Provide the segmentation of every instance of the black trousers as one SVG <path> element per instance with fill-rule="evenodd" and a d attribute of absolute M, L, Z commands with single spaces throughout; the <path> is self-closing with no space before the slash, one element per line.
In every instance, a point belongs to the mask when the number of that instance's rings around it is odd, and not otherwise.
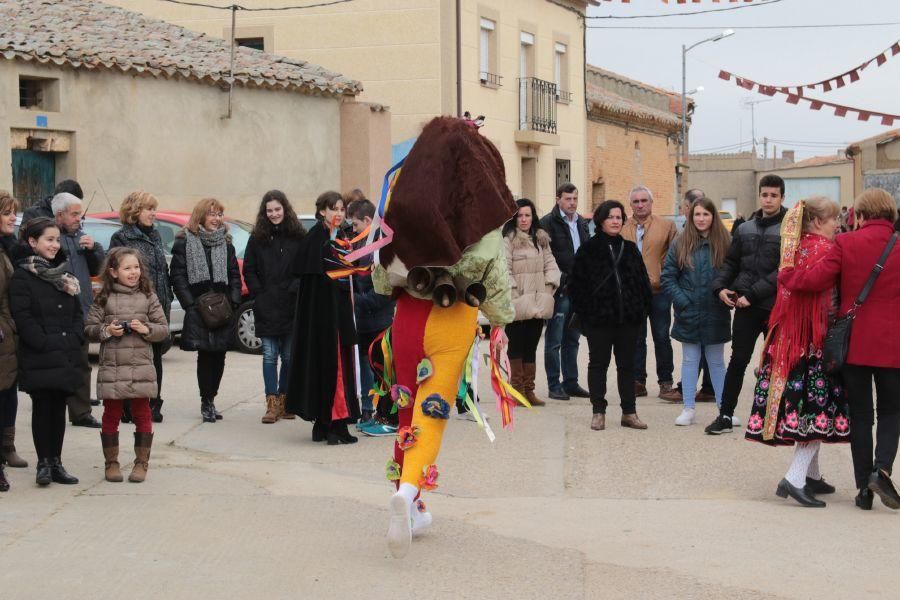
<path fill-rule="evenodd" d="M 162 364 L 162 343 L 153 343 L 152 345 L 153 358 L 153 362 L 156 374 L 158 389 L 156 397 L 157 399 L 161 398 L 162 380 L 163 373 Z"/>
<path fill-rule="evenodd" d="M 197 366 L 197 380 L 201 398 L 204 399 L 213 400 L 218 393 L 219 387 L 224 371 L 226 352 L 211 352 L 202 350 L 198 351 Z"/>
<path fill-rule="evenodd" d="M 5 429 L 15 427 L 18 405 L 17 386 L 14 382 L 13 385 L 5 390 L 0 390 L 0 428 Z"/>
<path fill-rule="evenodd" d="M 544 320 L 540 319 L 530 319 L 528 320 L 515 321 L 505 326 L 505 331 L 509 341 L 507 353 L 510 359 L 521 359 L 525 363 L 536 363 L 536 350 L 543 330 Z"/>
<path fill-rule="evenodd" d="M 606 399 L 607 383 L 607 373 L 612 354 L 615 355 L 617 375 L 617 386 L 623 414 L 636 414 L 636 402 L 634 386 L 634 361 L 641 325 L 598 327 L 584 327 L 583 332 L 587 339 L 589 347 L 588 384 L 594 414 L 605 414 L 608 403 Z"/>
<path fill-rule="evenodd" d="M 30 392 L 33 404 L 32 415 L 32 433 L 35 449 L 39 460 L 55 457 L 61 457 L 66 425 L 66 393 L 60 391 L 49 390 Z"/>
<path fill-rule="evenodd" d="M 751 306 L 743 309 L 736 309 L 733 320 L 732 353 L 727 369 L 724 383 L 722 403 L 720 414 L 729 417 L 733 416 L 742 388 L 746 370 L 752 358 L 757 339 L 767 334 L 770 311 Z"/>
<path fill-rule="evenodd" d="M 848 393 L 851 423 L 851 447 L 856 485 L 859 490 L 867 487 L 868 477 L 877 469 L 881 469 L 890 474 L 898 449 L 898 439 L 900 439 L 900 369 L 846 365 L 842 372 L 845 385 Z M 872 431 L 877 411 L 877 424 L 873 459 L 873 440 Z M 873 411 L 873 378 L 876 394 L 876 407 Z"/>
<path fill-rule="evenodd" d="M 74 393 L 65 395 L 65 400 L 68 407 L 69 421 L 73 423 L 91 415 L 91 403 L 90 405 L 92 381 L 87 342 L 83 347 L 78 367 L 82 376 L 82 384 Z"/>

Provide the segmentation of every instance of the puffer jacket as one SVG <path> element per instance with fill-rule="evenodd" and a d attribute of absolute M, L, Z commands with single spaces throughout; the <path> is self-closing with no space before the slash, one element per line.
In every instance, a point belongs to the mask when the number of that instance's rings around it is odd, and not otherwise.
<path fill-rule="evenodd" d="M 9 282 L 9 306 L 18 334 L 18 383 L 21 390 L 28 392 L 51 390 L 72 393 L 84 385 L 82 372 L 84 336 L 83 315 L 79 297 L 67 294 L 23 268 L 17 266 Z M 23 259 L 35 253 L 26 244 L 18 244 L 13 251 L 13 259 L 16 264 Z M 65 259 L 61 251 L 51 264 L 58 265 Z"/>
<path fill-rule="evenodd" d="M 670 247 L 666 256 L 661 276 L 662 289 L 673 301 L 675 321 L 671 331 L 671 337 L 683 343 L 707 345 L 724 343 L 730 340 L 731 324 L 730 309 L 715 297 L 712 291 L 712 283 L 719 271 L 712 264 L 710 245 L 708 239 L 703 239 L 692 255 L 692 268 L 679 268 L 677 260 L 677 249 L 681 238 L 676 238 Z"/>
<path fill-rule="evenodd" d="M 783 206 L 778 213 L 767 217 L 763 215 L 761 210 L 754 213 L 751 219 L 741 225 L 734 236 L 723 265 L 713 283 L 713 293 L 717 296 L 722 289 L 730 289 L 747 298 L 751 306 L 770 311 L 774 306 L 776 295 L 778 270 L 780 262 L 780 230 L 782 221 L 787 211 Z"/>
<path fill-rule="evenodd" d="M 537 246 L 529 234 L 517 229 L 504 238 L 508 269 L 510 274 L 512 296 L 516 321 L 534 319 L 548 319 L 553 316 L 554 304 L 554 293 L 559 286 L 561 274 L 550 247 L 550 236 L 539 228 L 536 233 Z"/>
<path fill-rule="evenodd" d="M 255 237 L 250 237 L 244 255 L 243 272 L 248 289 L 254 301 L 255 334 L 259 337 L 276 337 L 290 334 L 293 326 L 294 311 L 297 301 L 295 279 L 292 275 L 292 270 L 303 236 L 291 237 L 284 235 L 276 226 L 275 233 L 270 239 L 261 242 Z"/>
<path fill-rule="evenodd" d="M 16 381 L 18 365 L 16 355 L 17 335 L 14 321 L 10 312 L 8 297 L 8 286 L 13 273 L 13 266 L 7 252 L 15 243 L 12 236 L 0 238 L 0 390 L 10 389 Z"/>
<path fill-rule="evenodd" d="M 138 250 L 148 270 L 148 276 L 165 315 L 169 319 L 173 297 L 169 276 L 169 270 L 160 233 L 156 228 L 151 229 L 149 235 L 136 225 L 125 225 L 113 234 L 110 240 L 110 248 L 121 247 L 128 247 Z"/>
<path fill-rule="evenodd" d="M 152 398 L 158 397 L 158 388 L 151 344 L 165 339 L 168 334 L 168 324 L 161 305 L 155 293 L 147 296 L 137 288 L 132 288 L 116 283 L 103 306 L 95 302 L 90 309 L 85 324 L 85 335 L 89 341 L 100 342 L 99 367 L 97 378 L 97 392 L 100 399 Z M 115 321 L 122 323 L 129 322 L 135 318 L 148 326 L 149 333 L 143 336 L 135 332 L 118 337 L 105 337 L 104 328 Z"/>

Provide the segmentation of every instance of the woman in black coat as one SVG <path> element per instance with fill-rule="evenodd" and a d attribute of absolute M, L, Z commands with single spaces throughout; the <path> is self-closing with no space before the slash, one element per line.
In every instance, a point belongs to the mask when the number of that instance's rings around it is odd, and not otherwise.
<path fill-rule="evenodd" d="M 606 395 L 606 376 L 612 352 L 615 353 L 618 389 L 623 413 L 621 426 L 637 429 L 647 429 L 646 425 L 637 416 L 633 381 L 635 352 L 641 325 L 646 320 L 652 297 L 649 279 L 640 252 L 634 243 L 623 239 L 620 233 L 626 219 L 624 205 L 611 199 L 599 205 L 592 216 L 598 233 L 579 248 L 568 283 L 572 306 L 589 345 L 589 359 L 588 374 L 593 413 L 591 428 L 595 430 L 605 429 Z"/>
<path fill-rule="evenodd" d="M 295 258 L 305 231 L 284 193 L 278 190 L 271 190 L 264 195 L 259 208 L 255 226 L 244 255 L 243 273 L 254 304 L 255 333 L 262 340 L 263 356 L 263 376 L 267 407 L 261 422 L 269 425 L 282 418 L 293 419 L 295 415 L 285 413 L 284 406 L 291 361 L 291 337 L 296 299 L 296 287 L 292 274 Z M 279 355 L 281 359 L 281 370 L 279 375 L 278 366 Z"/>
<path fill-rule="evenodd" d="M 173 299 L 165 250 L 159 231 L 154 226 L 158 204 L 157 198 L 147 192 L 140 191 L 129 194 L 123 201 L 118 212 L 123 227 L 113 234 L 110 241 L 110 249 L 121 246 L 135 249 L 139 251 L 149 279 L 161 305 L 167 321 L 170 320 L 171 305 Z M 153 359 L 158 386 L 157 398 L 150 399 L 152 421 L 156 423 L 162 422 L 163 418 L 161 411 L 163 401 L 161 397 L 162 381 L 162 359 L 164 342 L 152 343 Z M 122 421 L 130 421 L 130 412 L 126 401 L 126 410 Z"/>
<path fill-rule="evenodd" d="M 241 276 L 235 253 L 224 217 L 224 206 L 215 199 L 203 199 L 195 207 L 188 223 L 178 235 L 173 247 L 170 271 L 175 294 L 185 311 L 180 345 L 183 351 L 198 351 L 197 376 L 201 399 L 201 414 L 203 421 L 212 423 L 223 417 L 216 409 L 214 403 L 224 370 L 225 356 L 234 334 L 235 318 L 215 329 L 208 328 L 198 310 L 197 301 L 206 292 L 222 293 L 234 308 L 241 302 Z"/>
<path fill-rule="evenodd" d="M 66 421 L 66 396 L 76 391 L 82 384 L 82 355 L 85 342 L 82 311 L 79 296 L 80 287 L 77 278 L 69 272 L 65 254 L 60 249 L 60 231 L 54 219 L 39 217 L 28 222 L 21 232 L 21 243 L 12 250 L 16 268 L 9 283 L 10 308 L 19 336 L 19 387 L 30 395 L 33 401 L 32 432 L 38 460 L 36 480 L 39 485 L 48 485 L 51 481 L 66 484 L 76 484 L 79 480 L 64 469 L 61 460 Z"/>

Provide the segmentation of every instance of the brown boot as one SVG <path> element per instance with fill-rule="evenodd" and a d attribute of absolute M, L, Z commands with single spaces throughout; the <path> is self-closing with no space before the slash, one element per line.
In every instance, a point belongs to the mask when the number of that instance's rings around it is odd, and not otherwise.
<path fill-rule="evenodd" d="M 523 364 L 522 359 L 510 359 L 509 362 L 510 365 L 509 382 L 519 393 L 524 395 L 523 386 Z"/>
<path fill-rule="evenodd" d="M 279 405 L 279 398 L 275 395 L 266 395 L 266 402 L 267 410 L 261 420 L 262 424 L 271 424 L 276 422 L 280 418 L 280 414 L 283 410 L 283 407 Z"/>
<path fill-rule="evenodd" d="M 14 468 L 24 468 L 28 466 L 27 462 L 17 454 L 15 443 L 15 427 L 3 428 L 2 435 L 2 445 L 0 445 L 0 463 L 4 463 L 8 466 Z"/>
<path fill-rule="evenodd" d="M 545 401 L 535 395 L 534 391 L 535 387 L 536 363 L 523 363 L 522 382 L 523 394 L 532 406 L 545 406 Z"/>
<path fill-rule="evenodd" d="M 600 413 L 596 413 L 592 415 L 591 426 L 591 430 L 605 430 L 605 414 Z"/>
<path fill-rule="evenodd" d="M 634 429 L 645 430 L 649 427 L 639 419 L 636 413 L 630 414 L 623 414 L 621 420 L 621 426 Z"/>
<path fill-rule="evenodd" d="M 123 482 L 123 477 L 118 459 L 119 449 L 119 434 L 118 432 L 110 434 L 100 434 L 105 462 L 105 479 L 109 482 Z"/>
<path fill-rule="evenodd" d="M 659 398 L 669 402 L 682 402 L 683 398 L 682 394 L 672 382 L 664 382 L 660 384 L 660 389 Z"/>
<path fill-rule="evenodd" d="M 135 432 L 135 454 L 136 456 L 132 470 L 129 476 L 129 482 L 139 483 L 145 480 L 149 466 L 149 460 L 153 437 L 153 433 L 143 433 Z"/>
<path fill-rule="evenodd" d="M 296 414 L 286 412 L 285 408 L 286 396 L 284 393 L 278 394 L 279 419 L 292 420 L 296 418 Z"/>

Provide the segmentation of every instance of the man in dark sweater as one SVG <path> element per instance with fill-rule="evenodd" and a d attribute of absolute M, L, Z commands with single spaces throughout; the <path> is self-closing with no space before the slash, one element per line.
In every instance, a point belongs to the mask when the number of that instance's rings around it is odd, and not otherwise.
<path fill-rule="evenodd" d="M 714 435 L 731 432 L 735 423 L 733 417 L 743 383 L 745 372 L 750 362 L 757 339 L 767 334 L 769 317 L 776 298 L 778 268 L 780 261 L 780 227 L 786 211 L 782 206 L 784 199 L 784 181 L 776 175 L 766 175 L 759 182 L 760 209 L 738 228 L 719 274 L 713 284 L 713 289 L 721 301 L 735 310 L 732 338 L 732 355 L 726 374 L 719 416 L 705 429 L 706 433 Z"/>
<path fill-rule="evenodd" d="M 65 193 L 71 194 L 83 201 L 84 195 L 83 190 L 78 182 L 74 180 L 65 180 L 56 185 L 54 193 L 24 211 L 22 221 L 23 224 L 33 218 L 40 217 L 57 218 L 53 211 L 51 205 L 54 196 L 58 194 Z"/>
<path fill-rule="evenodd" d="M 545 337 L 545 370 L 547 375 L 550 399 L 567 400 L 572 396 L 590 397 L 589 393 L 579 386 L 577 363 L 580 331 L 567 327 L 570 313 L 570 303 L 566 281 L 572 267 L 576 251 L 588 238 L 588 220 L 578 215 L 578 190 L 572 183 L 565 183 L 558 188 L 555 207 L 540 220 L 540 226 L 549 234 L 551 250 L 561 273 L 561 282 L 555 296 L 554 316 L 547 322 Z M 562 383 L 560 383 L 560 371 L 562 371 Z"/>

